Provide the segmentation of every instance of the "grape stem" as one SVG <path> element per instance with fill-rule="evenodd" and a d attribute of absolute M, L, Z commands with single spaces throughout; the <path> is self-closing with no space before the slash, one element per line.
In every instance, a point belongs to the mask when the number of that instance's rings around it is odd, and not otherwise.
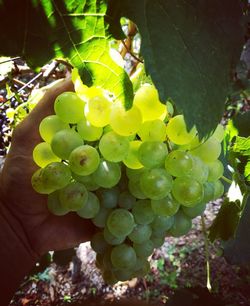
<path fill-rule="evenodd" d="M 233 181 L 224 176 L 223 176 L 220 178 L 226 182 L 231 185 Z"/>
<path fill-rule="evenodd" d="M 210 280 L 211 280 L 210 273 L 210 269 L 209 252 L 209 242 L 208 238 L 207 233 L 205 222 L 204 213 L 201 217 L 202 233 L 203 231 L 204 239 L 205 254 L 206 262 L 206 267 L 207 279 L 207 283 L 206 285 L 209 292 L 211 292 L 212 288 Z"/>

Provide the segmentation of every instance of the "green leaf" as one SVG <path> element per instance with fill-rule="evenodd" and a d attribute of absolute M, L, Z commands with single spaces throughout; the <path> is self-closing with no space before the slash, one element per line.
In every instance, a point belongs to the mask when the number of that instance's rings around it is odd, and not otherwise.
<path fill-rule="evenodd" d="M 247 138 L 238 136 L 237 138 L 236 136 L 235 142 L 232 149 L 235 153 L 239 153 L 244 156 L 249 156 L 250 158 L 250 136 Z"/>
<path fill-rule="evenodd" d="M 110 91 L 129 108 L 132 104 L 133 94 L 132 85 L 125 71 L 113 61 L 109 54 L 109 42 L 110 38 L 106 33 L 106 25 L 104 19 L 106 12 L 106 0 L 71 0 L 67 1 L 59 0 L 22 0 L 4 0 L 0 2 L 0 19 L 1 29 L 5 29 L 1 33 L 1 37 L 0 54 L 11 56 L 21 56 L 26 59 L 29 65 L 33 67 L 38 67 L 45 64 L 54 58 L 62 58 L 66 59 L 79 70 L 80 75 L 85 84 L 90 85 L 98 85 Z"/>
<path fill-rule="evenodd" d="M 121 38 L 120 17 L 124 16 L 136 23 L 142 38 L 141 52 L 145 60 L 146 69 L 151 76 L 153 81 L 160 93 L 161 100 L 165 101 L 170 97 L 176 104 L 178 111 L 184 113 L 189 128 L 196 124 L 201 137 L 212 131 L 220 120 L 223 114 L 225 100 L 230 90 L 230 78 L 232 66 L 238 61 L 243 44 L 242 31 L 240 24 L 242 13 L 239 0 L 227 0 L 222 1 L 214 0 L 202 0 L 198 1 L 190 0 L 110 0 L 107 14 L 111 32 L 117 38 Z"/>

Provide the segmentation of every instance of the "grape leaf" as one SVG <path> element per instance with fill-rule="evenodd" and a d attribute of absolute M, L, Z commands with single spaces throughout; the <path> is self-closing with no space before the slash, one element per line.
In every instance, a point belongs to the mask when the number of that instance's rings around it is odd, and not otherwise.
<path fill-rule="evenodd" d="M 142 38 L 141 52 L 145 60 L 146 68 L 160 93 L 161 100 L 165 101 L 170 97 L 176 104 L 178 111 L 184 113 L 189 128 L 196 124 L 201 137 L 212 131 L 220 120 L 223 114 L 225 100 L 230 90 L 230 76 L 232 68 L 240 58 L 240 52 L 243 46 L 242 31 L 240 24 L 242 13 L 239 0 L 201 0 L 197 1 L 191 0 L 110 0 L 107 14 L 110 25 L 109 31 L 117 38 L 121 38 L 120 17 L 124 16 L 136 23 Z"/>
<path fill-rule="evenodd" d="M 4 0 L 0 2 L 0 18 L 1 32 L 1 37 L 0 54 L 8 56 L 22 56 L 28 63 L 31 67 L 39 67 L 45 64 L 53 58 L 65 58 L 74 66 L 78 69 L 81 77 L 85 84 L 90 85 L 98 85 L 110 91 L 129 108 L 132 104 L 133 94 L 132 85 L 125 71 L 113 61 L 109 54 L 109 37 L 106 32 L 106 27 L 104 18 L 106 13 L 106 0 L 71 0 L 67 1 L 59 0 L 22 0 Z"/>

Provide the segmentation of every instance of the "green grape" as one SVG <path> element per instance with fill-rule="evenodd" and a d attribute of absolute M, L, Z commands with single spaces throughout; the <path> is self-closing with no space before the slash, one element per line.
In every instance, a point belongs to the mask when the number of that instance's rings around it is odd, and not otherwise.
<path fill-rule="evenodd" d="M 162 118 L 164 119 L 167 113 L 166 105 L 162 104 L 159 99 L 159 96 L 157 90 L 154 86 L 155 85 L 147 84 L 143 84 L 138 90 L 135 94 L 134 98 L 133 105 L 136 105 L 140 110 L 142 114 L 143 120 L 144 121 Z"/>
<path fill-rule="evenodd" d="M 110 122 L 110 116 L 112 103 L 103 95 L 96 95 L 98 96 L 91 97 L 88 102 L 85 106 L 84 112 L 87 119 L 93 126 L 99 127 L 103 127 L 109 124 Z"/>
<path fill-rule="evenodd" d="M 138 150 L 138 158 L 142 165 L 147 168 L 153 168 L 163 166 L 167 155 L 168 153 L 167 145 L 165 143 L 157 141 L 146 141 L 141 144 Z"/>
<path fill-rule="evenodd" d="M 149 198 L 155 200 L 162 199 L 167 196 L 170 192 L 172 188 L 173 182 L 172 176 L 164 169 L 160 169 L 154 168 L 155 169 L 151 169 L 145 170 L 141 176 L 140 180 L 140 184 L 142 192 Z"/>
<path fill-rule="evenodd" d="M 120 208 L 113 210 L 109 215 L 107 221 L 107 226 L 110 233 L 116 237 L 123 237 L 128 235 L 132 232 L 135 225 L 134 218 L 132 214 L 128 211 L 124 209 Z"/>
<path fill-rule="evenodd" d="M 99 189 L 97 193 L 98 196 L 100 200 L 100 202 L 103 207 L 110 208 L 114 208 L 117 206 L 119 194 L 119 188 L 115 186 L 109 189 Z"/>
<path fill-rule="evenodd" d="M 217 199 L 221 197 L 224 193 L 224 186 L 220 180 L 216 180 L 218 181 L 213 182 L 214 190 L 214 199 Z"/>
<path fill-rule="evenodd" d="M 150 226 L 146 224 L 139 224 L 135 226 L 133 230 L 128 236 L 131 241 L 137 243 L 142 243 L 148 240 L 149 240 L 150 237 L 152 233 L 152 230 Z"/>
<path fill-rule="evenodd" d="M 111 257 L 112 247 L 109 246 L 109 247 L 104 253 L 103 259 L 103 263 L 104 269 L 111 270 L 113 271 L 114 269 L 114 267 L 111 261 Z"/>
<path fill-rule="evenodd" d="M 185 235 L 189 232 L 192 227 L 192 223 L 191 219 L 184 214 L 180 209 L 174 217 L 174 222 L 172 227 L 170 228 L 169 233 L 174 237 L 179 237 Z"/>
<path fill-rule="evenodd" d="M 77 130 L 79 134 L 84 140 L 89 141 L 95 141 L 100 139 L 102 135 L 103 131 L 103 129 L 102 127 L 98 127 L 91 125 L 91 123 L 84 118 L 84 119 L 77 123 Z"/>
<path fill-rule="evenodd" d="M 128 186 L 129 191 L 135 198 L 140 199 L 146 199 L 147 197 L 143 192 L 140 185 L 140 181 L 129 181 Z"/>
<path fill-rule="evenodd" d="M 123 160 L 126 156 L 129 150 L 129 141 L 127 137 L 121 136 L 112 131 L 110 131 L 103 135 L 99 143 L 99 149 L 103 157 L 107 160 L 113 162 L 118 162 Z"/>
<path fill-rule="evenodd" d="M 143 167 L 143 166 L 140 162 L 138 156 L 138 152 L 140 145 L 141 147 L 142 142 L 137 140 L 133 141 L 131 141 L 129 145 L 129 149 L 126 156 L 123 160 L 123 162 L 128 168 L 135 169 L 139 169 Z"/>
<path fill-rule="evenodd" d="M 153 253 L 154 249 L 154 245 L 152 241 L 150 240 L 148 240 L 144 242 L 139 244 L 140 243 L 133 243 L 133 247 L 136 254 L 139 258 L 146 258 L 150 256 Z"/>
<path fill-rule="evenodd" d="M 145 168 L 135 169 L 127 168 L 126 166 L 126 174 L 130 181 L 139 181 L 142 173 L 144 172 Z"/>
<path fill-rule="evenodd" d="M 129 269 L 134 267 L 136 263 L 136 254 L 133 248 L 130 246 L 126 244 L 122 244 L 114 247 L 113 248 L 111 252 L 111 261 L 114 267 L 118 269 Z"/>
<path fill-rule="evenodd" d="M 161 237 L 151 236 L 150 240 L 154 243 L 153 244 L 154 248 L 159 248 L 163 245 L 165 241 L 165 237 Z"/>
<path fill-rule="evenodd" d="M 174 221 L 174 217 L 172 216 L 156 216 L 152 223 L 151 222 L 152 232 L 153 236 L 160 237 L 162 237 L 166 236 L 166 232 L 173 226 Z"/>
<path fill-rule="evenodd" d="M 62 206 L 70 210 L 71 211 L 77 211 L 81 209 L 81 208 L 85 206 L 88 200 L 88 192 L 84 185 L 78 182 L 71 182 L 65 187 L 59 191 L 59 198 L 62 204 Z"/>
<path fill-rule="evenodd" d="M 178 150 L 174 150 L 168 154 L 165 160 L 165 167 L 167 171 L 167 172 L 176 177 L 178 177 L 189 174 L 193 167 L 193 163 L 192 156 L 191 156 L 186 152 Z"/>
<path fill-rule="evenodd" d="M 215 161 L 220 156 L 221 150 L 221 145 L 219 141 L 215 138 L 214 137 L 210 137 L 210 138 L 199 146 L 191 150 L 190 149 L 190 153 L 196 156 L 197 156 L 203 161 L 207 163 Z"/>
<path fill-rule="evenodd" d="M 86 219 L 90 219 L 95 217 L 98 213 L 100 209 L 100 205 L 98 197 L 93 193 L 92 192 L 88 192 L 88 197 L 87 201 L 83 207 L 76 212 L 79 216 Z"/>
<path fill-rule="evenodd" d="M 110 214 L 111 210 L 101 206 L 98 213 L 97 214 L 92 220 L 93 224 L 97 227 L 104 228 L 109 214 Z"/>
<path fill-rule="evenodd" d="M 49 144 L 45 142 L 42 142 L 35 146 L 34 150 L 33 151 L 33 159 L 34 161 L 38 166 L 43 168 L 44 167 L 50 163 L 59 161 L 62 160 L 53 153 Z"/>
<path fill-rule="evenodd" d="M 130 208 L 131 210 L 134 205 L 136 201 L 136 199 L 132 194 L 127 191 L 123 191 L 125 192 L 120 193 L 118 200 L 118 205 L 122 208 L 128 209 L 129 210 Z"/>
<path fill-rule="evenodd" d="M 83 145 L 76 148 L 70 153 L 69 160 L 69 166 L 72 171 L 73 172 L 79 175 L 89 175 L 93 173 L 98 167 L 100 162 L 100 158 L 98 153 L 97 150 L 93 147 L 89 145 Z"/>
<path fill-rule="evenodd" d="M 182 210 L 184 214 L 188 217 L 193 219 L 194 218 L 200 215 L 202 215 L 206 208 L 206 203 L 198 203 L 198 204 L 192 207 L 188 207 L 182 206 Z"/>
<path fill-rule="evenodd" d="M 61 130 L 56 133 L 53 137 L 51 143 L 51 148 L 55 155 L 56 155 L 62 159 L 66 160 L 68 159 L 71 152 L 76 148 L 82 145 L 83 145 L 83 141 L 81 137 L 78 133 L 73 130 L 67 129 L 63 130 Z"/>
<path fill-rule="evenodd" d="M 50 143 L 55 133 L 56 133 L 61 130 L 68 129 L 70 128 L 68 124 L 64 122 L 56 115 L 52 115 L 45 117 L 40 123 L 39 128 L 39 132 L 42 139 L 48 143 Z"/>
<path fill-rule="evenodd" d="M 174 143 L 178 145 L 184 145 L 189 143 L 192 141 L 196 134 L 196 128 L 192 128 L 192 129 L 189 133 L 187 130 L 185 122 L 183 115 L 178 115 L 170 119 L 167 125 L 166 132 L 169 139 Z"/>
<path fill-rule="evenodd" d="M 137 133 L 142 141 L 158 141 L 162 142 L 166 140 L 166 126 L 165 124 L 162 120 L 158 119 L 154 119 L 156 120 L 144 121 L 142 124 L 140 128 Z"/>
<path fill-rule="evenodd" d="M 90 244 L 93 250 L 98 254 L 104 254 L 104 252 L 108 249 L 109 245 L 104 238 L 104 236 L 103 232 L 96 232 L 92 237 L 90 241 Z"/>
<path fill-rule="evenodd" d="M 110 270 L 104 270 L 102 274 L 103 279 L 105 283 L 111 285 L 109 286 L 113 286 L 114 284 L 118 282 L 118 281 L 114 275 L 114 272 Z"/>
<path fill-rule="evenodd" d="M 63 122 L 70 123 L 76 123 L 83 119 L 84 117 L 84 106 L 85 104 L 83 100 L 81 100 L 77 94 L 73 92 L 65 92 L 59 95 L 58 95 L 55 101 L 54 105 L 54 109 L 56 114 Z"/>
<path fill-rule="evenodd" d="M 73 179 L 85 185 L 86 189 L 89 191 L 95 191 L 100 188 L 99 187 L 96 183 L 95 183 L 93 179 L 92 174 L 86 176 L 78 175 L 73 172 L 72 175 Z"/>
<path fill-rule="evenodd" d="M 214 194 L 215 190 L 214 183 L 212 182 L 205 182 L 203 185 L 204 192 L 204 196 L 202 202 L 207 203 L 214 199 Z"/>
<path fill-rule="evenodd" d="M 47 201 L 48 210 L 53 214 L 57 216 L 62 216 L 68 213 L 70 211 L 67 208 L 63 207 L 59 199 L 59 195 L 58 191 L 56 191 L 48 195 L 48 203 Z"/>
<path fill-rule="evenodd" d="M 193 161 L 193 166 L 191 170 L 188 174 L 190 176 L 195 179 L 201 183 L 205 183 L 207 181 L 209 170 L 207 164 L 204 163 L 199 157 L 195 156 L 192 157 Z"/>
<path fill-rule="evenodd" d="M 142 116 L 140 110 L 135 106 L 126 111 L 123 105 L 119 103 L 112 104 L 112 108 L 110 116 L 110 124 L 113 130 L 118 134 L 122 136 L 129 136 L 135 134 L 139 129 L 142 123 Z"/>
<path fill-rule="evenodd" d="M 222 176 L 224 171 L 224 167 L 220 160 L 216 160 L 215 161 L 208 163 L 207 163 L 209 171 L 207 181 L 212 182 L 217 180 Z"/>
<path fill-rule="evenodd" d="M 44 194 L 48 194 L 52 193 L 55 189 L 51 186 L 47 186 L 44 181 L 43 178 L 43 169 L 39 168 L 41 169 L 39 169 L 33 173 L 31 180 L 31 184 L 33 188 L 37 193 Z"/>
<path fill-rule="evenodd" d="M 121 177 L 121 172 L 120 165 L 116 163 L 111 162 L 104 160 L 102 160 L 99 164 L 98 168 L 97 169 L 93 174 L 93 178 L 96 184 L 97 184 L 101 187 L 106 188 L 110 188 L 116 185 L 119 181 Z"/>
<path fill-rule="evenodd" d="M 213 137 L 219 141 L 219 142 L 223 142 L 222 141 L 224 138 L 225 132 L 225 128 L 222 126 L 224 125 L 218 124 L 212 136 Z"/>
<path fill-rule="evenodd" d="M 134 205 L 132 209 L 132 213 L 137 224 L 150 224 L 153 220 L 155 216 L 155 215 L 151 207 L 151 205 L 150 200 L 138 200 Z"/>
<path fill-rule="evenodd" d="M 152 209 L 156 215 L 165 216 L 173 216 L 179 209 L 180 205 L 174 198 L 169 195 L 164 198 L 159 200 L 151 200 L 151 205 Z"/>
<path fill-rule="evenodd" d="M 108 244 L 113 245 L 118 245 L 124 242 L 124 241 L 126 237 L 126 236 L 117 237 L 112 234 L 109 230 L 107 226 L 105 226 L 103 234 L 104 234 L 104 237 Z"/>
<path fill-rule="evenodd" d="M 133 278 L 133 271 L 126 269 L 117 269 L 113 271 L 115 277 L 118 281 L 122 281 L 131 280 L 129 279 Z"/>
<path fill-rule="evenodd" d="M 192 178 L 187 176 L 188 177 L 180 177 L 175 179 L 173 184 L 172 193 L 176 200 L 183 205 L 188 207 L 193 206 L 202 201 L 203 200 L 204 192 L 203 185 L 199 182 L 196 180 Z"/>
<path fill-rule="evenodd" d="M 133 273 L 134 275 L 132 276 L 137 277 L 143 277 L 147 275 L 150 271 L 150 265 L 147 259 L 143 258 L 137 258 L 136 264 L 134 268 L 134 273 Z"/>

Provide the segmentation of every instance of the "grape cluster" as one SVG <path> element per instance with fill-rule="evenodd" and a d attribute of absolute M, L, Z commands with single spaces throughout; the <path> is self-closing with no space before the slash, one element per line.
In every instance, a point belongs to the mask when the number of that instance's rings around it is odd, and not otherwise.
<path fill-rule="evenodd" d="M 223 186 L 219 179 L 223 174 L 223 165 L 218 159 L 221 152 L 221 142 L 224 132 L 223 128 L 219 125 L 212 136 L 205 141 L 200 142 L 195 128 L 188 132 L 182 115 L 170 117 L 166 106 L 160 102 L 157 90 L 151 84 L 144 84 L 135 94 L 132 108 L 126 111 L 119 102 L 115 102 L 101 89 L 76 83 L 76 92 L 65 92 L 59 95 L 54 104 L 55 114 L 47 117 L 41 121 L 39 129 L 43 141 L 34 148 L 33 159 L 40 168 L 32 175 L 32 186 L 39 193 L 48 195 L 48 209 L 54 214 L 60 216 L 73 211 L 83 218 L 91 219 L 97 230 L 91 240 L 91 246 L 97 254 L 96 263 L 101 270 L 105 281 L 109 283 L 126 280 L 136 276 L 144 276 L 149 270 L 148 257 L 152 254 L 154 249 L 162 245 L 167 235 L 178 237 L 187 233 L 191 228 L 193 218 L 203 213 L 208 202 L 223 195 Z"/>

